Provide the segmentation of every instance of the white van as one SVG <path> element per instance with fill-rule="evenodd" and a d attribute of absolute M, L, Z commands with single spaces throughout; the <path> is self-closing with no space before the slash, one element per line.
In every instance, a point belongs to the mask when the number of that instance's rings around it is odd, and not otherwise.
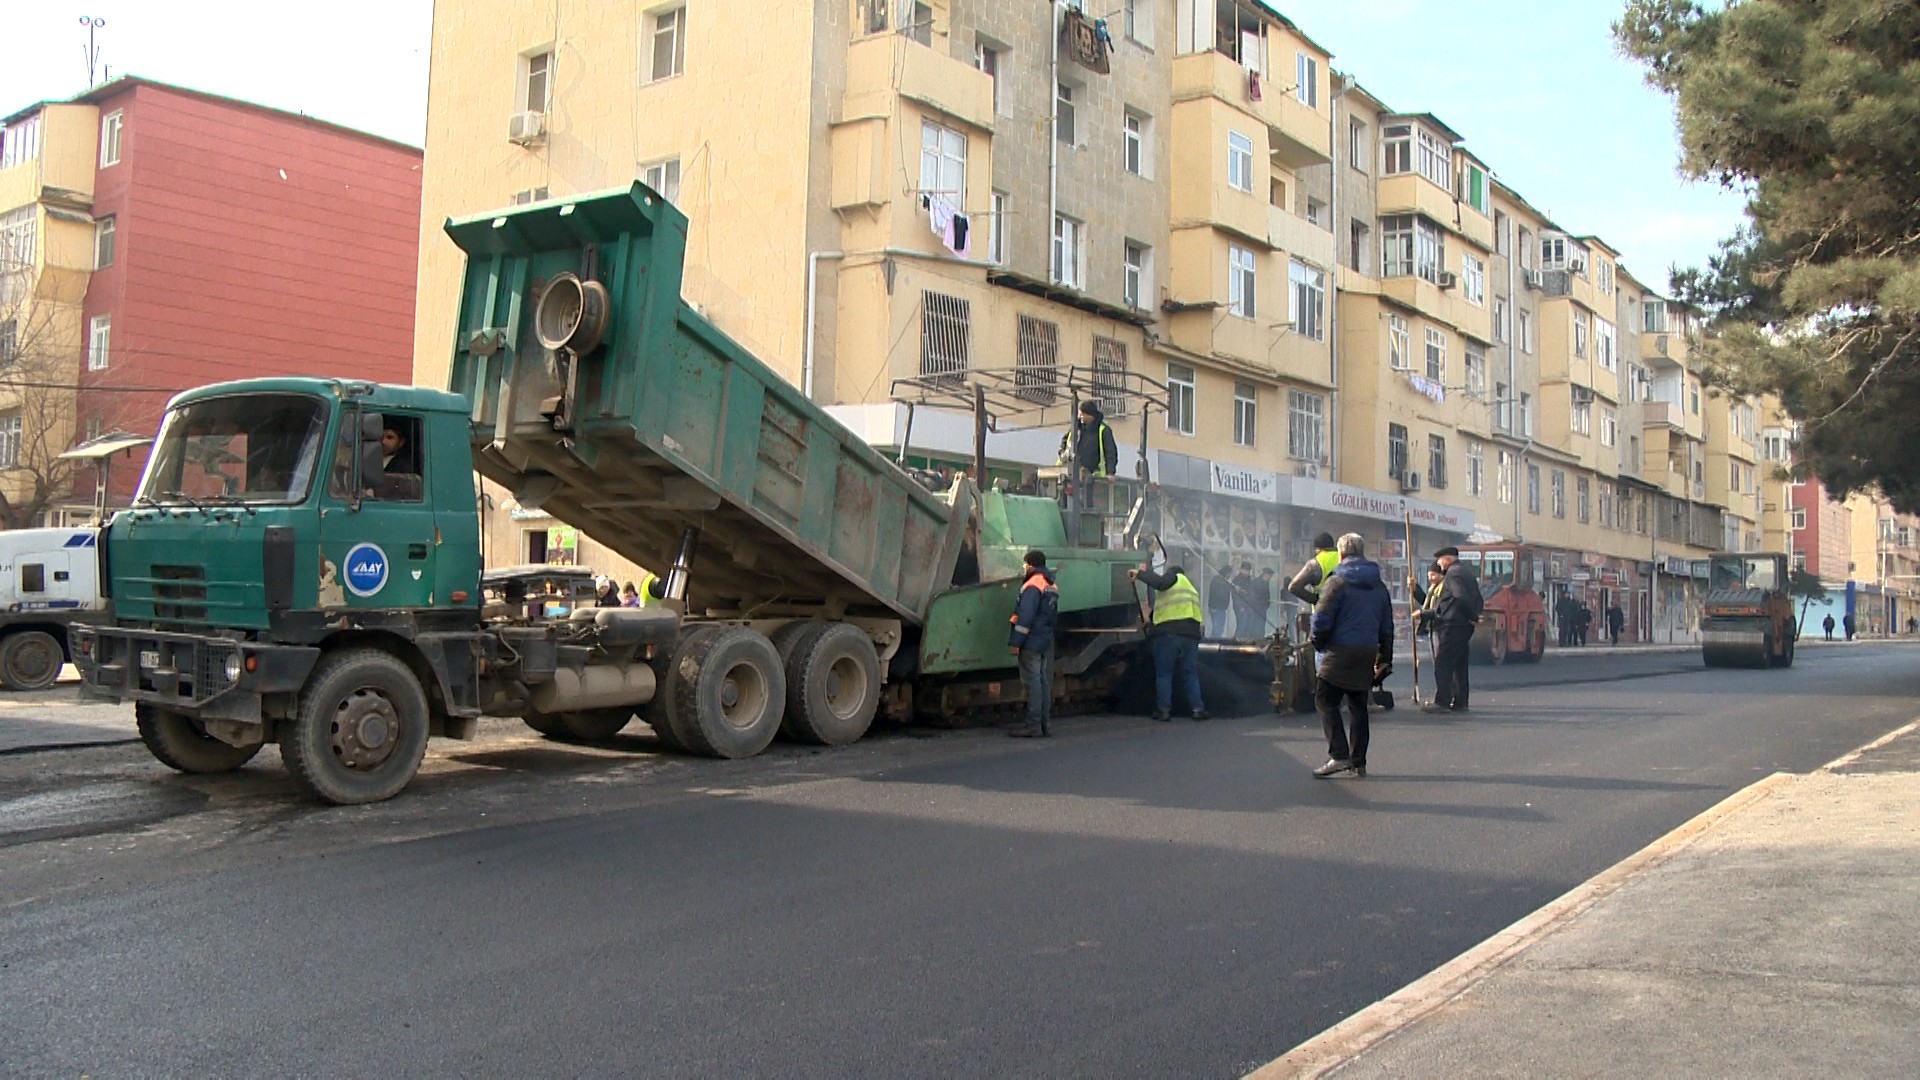
<path fill-rule="evenodd" d="M 97 575 L 97 529 L 89 527 L 0 530 L 0 688 L 16 690 L 42 689 L 53 684 L 68 659 L 66 627 L 73 621 L 97 616 L 107 606 L 99 591 Z"/>

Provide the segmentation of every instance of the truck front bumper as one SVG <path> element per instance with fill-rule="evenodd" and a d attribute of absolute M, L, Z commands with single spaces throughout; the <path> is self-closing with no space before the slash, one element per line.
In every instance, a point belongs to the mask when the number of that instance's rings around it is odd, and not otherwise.
<path fill-rule="evenodd" d="M 258 723 L 262 721 L 261 700 L 264 695 L 297 692 L 318 660 L 320 649 L 313 647 L 262 644 L 208 636 L 107 626 L 74 626 L 70 631 L 72 659 L 81 674 L 85 693 L 113 700 L 144 702 L 199 718 Z"/>

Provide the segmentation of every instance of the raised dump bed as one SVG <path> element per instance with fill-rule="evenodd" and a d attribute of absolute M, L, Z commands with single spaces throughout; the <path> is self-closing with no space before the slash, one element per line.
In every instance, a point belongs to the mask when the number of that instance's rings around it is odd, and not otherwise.
<path fill-rule="evenodd" d="M 683 213 L 638 182 L 630 189 L 449 222 L 447 232 L 468 258 L 450 388 L 470 399 L 474 463 L 482 474 L 639 564 L 664 570 L 688 529 L 698 530 L 697 571 L 690 575 L 687 611 L 762 615 L 801 610 L 830 616 L 891 616 L 919 626 L 934 595 L 950 584 L 971 506 L 954 507 L 910 478 L 683 302 L 680 293 L 687 224 Z"/>

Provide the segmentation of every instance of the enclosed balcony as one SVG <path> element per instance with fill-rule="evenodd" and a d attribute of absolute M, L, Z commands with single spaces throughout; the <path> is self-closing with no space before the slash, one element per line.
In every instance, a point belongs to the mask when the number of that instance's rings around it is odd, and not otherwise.
<path fill-rule="evenodd" d="M 1290 170 L 1331 162 L 1329 117 L 1299 101 L 1294 94 L 1266 79 L 1258 79 L 1237 61 L 1214 50 L 1177 57 L 1173 62 L 1172 95 L 1175 102 L 1211 97 L 1256 118 L 1268 128 L 1271 154 L 1274 162 Z"/>

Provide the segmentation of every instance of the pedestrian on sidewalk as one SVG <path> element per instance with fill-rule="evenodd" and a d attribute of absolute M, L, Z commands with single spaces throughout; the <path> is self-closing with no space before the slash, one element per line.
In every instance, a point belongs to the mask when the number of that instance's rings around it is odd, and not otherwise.
<path fill-rule="evenodd" d="M 1151 623 L 1146 633 L 1156 675 L 1156 705 L 1153 717 L 1159 721 L 1170 721 L 1174 686 L 1177 674 L 1193 720 L 1204 722 L 1209 716 L 1203 703 L 1197 669 L 1199 643 L 1202 636 L 1200 594 L 1180 566 L 1169 566 L 1164 573 L 1155 573 L 1144 563 L 1128 572 L 1128 578 L 1145 582 L 1154 592 Z"/>
<path fill-rule="evenodd" d="M 1260 628 L 1264 623 L 1264 612 L 1256 612 L 1253 600 L 1255 581 L 1251 562 L 1243 560 L 1232 582 L 1233 595 L 1232 602 L 1235 620 L 1234 637 L 1240 640 L 1249 640 L 1265 637 Z"/>
<path fill-rule="evenodd" d="M 1271 610 L 1273 599 L 1273 581 L 1276 571 L 1271 567 L 1262 567 L 1249 587 L 1250 598 L 1249 605 L 1254 614 L 1254 633 L 1256 637 L 1267 638 L 1273 628 L 1268 621 L 1268 614 Z"/>
<path fill-rule="evenodd" d="M 1845 640 L 1850 642 L 1854 640 L 1856 629 L 1855 616 L 1851 613 L 1847 613 L 1843 618 L 1843 624 Z"/>
<path fill-rule="evenodd" d="M 1830 613 L 1825 616 L 1822 623 L 1825 635 L 1825 640 L 1830 642 L 1834 640 L 1835 620 Z"/>
<path fill-rule="evenodd" d="M 1376 676 L 1391 665 L 1394 634 L 1391 596 L 1385 586 L 1378 565 L 1364 557 L 1364 539 L 1357 533 L 1340 536 L 1336 546 L 1340 559 L 1322 587 L 1311 624 L 1311 641 L 1320 658 L 1315 699 L 1329 747 L 1329 760 L 1312 771 L 1315 777 L 1326 778 L 1349 771 L 1364 778 L 1369 744 L 1369 692 Z M 1347 719 L 1343 725 L 1341 704 L 1345 704 Z"/>
<path fill-rule="evenodd" d="M 1468 666 L 1470 640 L 1482 612 L 1482 600 L 1478 585 L 1465 565 L 1459 562 L 1457 548 L 1449 546 L 1436 551 L 1436 562 L 1445 570 L 1439 596 L 1433 607 L 1436 634 L 1435 663 L 1438 685 L 1434 703 L 1424 708 L 1425 712 L 1466 712 L 1469 706 L 1469 687 Z"/>
<path fill-rule="evenodd" d="M 1009 649 L 1017 657 L 1026 703 L 1025 723 L 1007 732 L 1014 738 L 1050 737 L 1053 638 L 1057 614 L 1058 593 L 1053 573 L 1047 566 L 1045 553 L 1030 549 L 1022 560 L 1026 577 L 1018 597 L 1016 609 L 1011 618 Z"/>
<path fill-rule="evenodd" d="M 1606 611 L 1607 624 L 1611 644 L 1617 646 L 1620 642 L 1620 638 L 1626 617 L 1617 600 Z"/>
<path fill-rule="evenodd" d="M 1228 574 L 1216 569 L 1210 575 L 1206 601 L 1206 635 L 1211 638 L 1224 638 L 1227 632 L 1227 616 L 1234 591 Z"/>

